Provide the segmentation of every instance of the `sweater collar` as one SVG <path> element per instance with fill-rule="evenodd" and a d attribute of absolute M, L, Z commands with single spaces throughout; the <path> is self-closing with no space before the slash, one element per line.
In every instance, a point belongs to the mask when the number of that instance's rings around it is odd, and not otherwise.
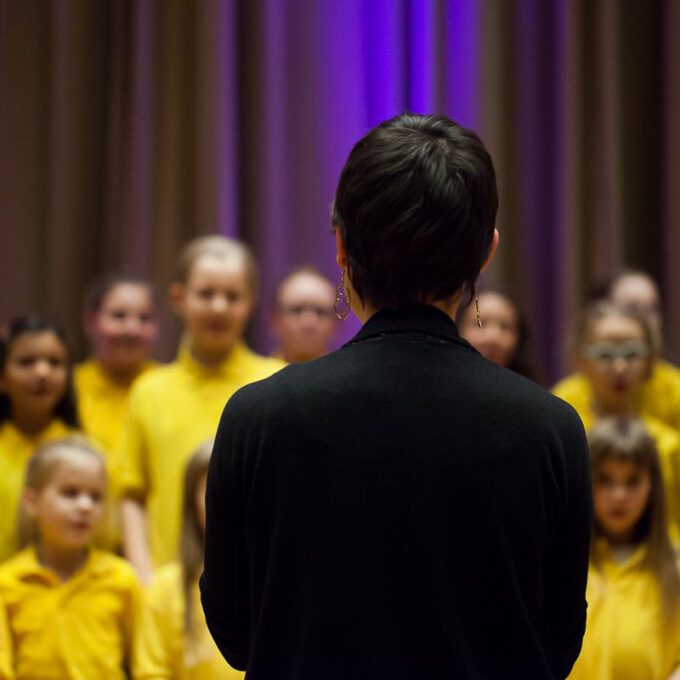
<path fill-rule="evenodd" d="M 349 345 L 373 337 L 391 333 L 412 332 L 418 332 L 447 339 L 461 345 L 472 348 L 467 342 L 461 338 L 455 323 L 449 316 L 437 308 L 429 305 L 413 304 L 395 308 L 383 308 L 370 317 L 356 335 L 346 344 Z"/>

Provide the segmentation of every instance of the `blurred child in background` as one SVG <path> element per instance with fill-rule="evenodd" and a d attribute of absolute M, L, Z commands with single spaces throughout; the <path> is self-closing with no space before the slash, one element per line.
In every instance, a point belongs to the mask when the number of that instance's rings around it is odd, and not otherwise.
<path fill-rule="evenodd" d="M 680 576 L 675 555 L 666 529 L 664 485 L 655 444 L 641 420 L 621 417 L 606 417 L 593 426 L 589 434 L 593 478 L 595 518 L 587 592 L 588 610 L 587 625 L 581 653 L 570 675 L 571 680 L 664 680 L 680 678 Z"/>
<path fill-rule="evenodd" d="M 331 344 L 338 327 L 338 320 L 334 307 L 336 293 L 334 284 L 315 267 L 301 267 L 292 271 L 282 279 L 277 288 L 275 301 L 270 317 L 270 324 L 277 341 L 277 347 L 274 354 L 289 363 L 299 363 L 309 361 L 325 355 L 331 350 Z"/>
<path fill-rule="evenodd" d="M 673 428 L 642 410 L 640 394 L 654 364 L 655 358 L 653 336 L 646 319 L 635 311 L 605 301 L 593 302 L 584 311 L 577 328 L 574 346 L 574 362 L 587 384 L 588 390 L 578 395 L 555 388 L 555 394 L 569 402 L 577 411 L 588 431 L 599 418 L 610 415 L 642 417 L 647 429 L 655 440 L 659 453 L 667 501 L 669 526 L 674 543 L 680 541 L 680 436 Z"/>
<path fill-rule="evenodd" d="M 137 377 L 155 365 L 150 356 L 158 331 L 153 291 L 147 282 L 129 276 L 113 275 L 96 282 L 90 290 L 85 302 L 84 326 L 91 343 L 92 354 L 89 359 L 75 367 L 74 378 L 82 430 L 102 446 L 107 455 L 116 451 L 120 444 L 127 408 L 130 387 Z"/>
<path fill-rule="evenodd" d="M 649 375 L 639 393 L 639 410 L 660 420 L 676 429 L 680 429 L 680 368 L 663 359 L 662 355 L 664 346 L 660 293 L 656 282 L 645 272 L 634 270 L 624 270 L 605 283 L 597 287 L 597 293 L 620 307 L 633 311 L 645 319 L 650 330 L 654 353 L 654 360 Z M 554 392 L 570 403 L 588 401 L 589 383 L 581 373 L 577 372 L 562 379 L 554 388 Z"/>
<path fill-rule="evenodd" d="M 186 463 L 199 443 L 214 435 L 224 405 L 231 395 L 243 385 L 267 377 L 285 365 L 281 360 L 258 356 L 244 344 L 243 335 L 254 307 L 257 289 L 256 267 L 251 253 L 243 243 L 220 236 L 208 236 L 191 241 L 182 251 L 175 280 L 170 289 L 171 302 L 184 327 L 184 335 L 176 362 L 152 370 L 140 377 L 132 389 L 121 462 L 125 551 L 145 583 L 150 581 L 153 566 L 159 566 L 175 559 L 179 540 L 182 478 Z"/>
<path fill-rule="evenodd" d="M 71 357 L 63 334 L 53 323 L 36 315 L 29 315 L 12 320 L 8 325 L 4 336 L 0 341 L 0 496 L 2 511 L 0 515 L 0 562 L 17 551 L 16 521 L 26 463 L 38 445 L 59 438 L 78 428 L 78 419 L 71 387 Z"/>
<path fill-rule="evenodd" d="M 69 438 L 42 445 L 28 463 L 23 497 L 22 538 L 28 546 L 0 567 L 0 603 L 11 643 L 0 650 L 0 669 L 11 669 L 12 674 L 1 678 L 56 680 L 95 679 L 124 680 L 129 663 L 134 623 L 138 616 L 141 593 L 134 569 L 121 558 L 89 547 L 97 525 L 103 514 L 106 486 L 106 468 L 103 458 L 81 438 Z"/>
<path fill-rule="evenodd" d="M 178 680 L 223 680 L 243 678 L 244 674 L 231 668 L 221 655 L 208 631 L 200 601 L 198 582 L 203 566 L 205 519 L 205 491 L 208 468 L 213 443 L 211 439 L 201 445 L 190 459 L 184 476 L 181 533 L 179 554 L 181 561 L 160 567 L 155 573 L 150 587 L 147 592 L 147 603 L 143 610 L 140 624 L 137 628 L 138 638 L 133 668 L 135 680 L 158 680 L 162 678 L 172 678 Z"/>
<path fill-rule="evenodd" d="M 524 317 L 515 301 L 508 295 L 499 291 L 487 289 L 479 293 L 477 301 L 482 325 L 480 330 L 477 318 L 477 305 L 473 303 L 462 308 L 458 318 L 458 325 L 461 336 L 471 344 L 486 358 L 501 366 L 508 368 L 538 383 L 538 374 L 531 353 L 528 328 Z"/>

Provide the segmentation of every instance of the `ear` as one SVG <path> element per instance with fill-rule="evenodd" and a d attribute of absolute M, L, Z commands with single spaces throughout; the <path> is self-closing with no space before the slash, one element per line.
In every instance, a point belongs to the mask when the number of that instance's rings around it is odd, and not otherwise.
<path fill-rule="evenodd" d="M 182 316 L 184 311 L 184 305 L 186 294 L 186 287 L 184 284 L 177 282 L 173 282 L 169 288 L 169 300 L 172 308 L 175 313 Z"/>
<path fill-rule="evenodd" d="M 22 494 L 22 506 L 27 515 L 32 518 L 35 518 L 37 514 L 37 510 L 39 494 L 37 490 L 30 488 L 25 488 Z"/>
<path fill-rule="evenodd" d="M 485 271 L 492 261 L 494 257 L 499 244 L 499 240 L 500 238 L 498 229 L 494 229 L 492 240 L 487 257 L 480 270 L 480 274 Z"/>
<path fill-rule="evenodd" d="M 339 225 L 334 225 L 335 230 L 336 242 L 336 261 L 340 268 L 344 270 L 347 266 L 347 256 L 346 245 Z"/>

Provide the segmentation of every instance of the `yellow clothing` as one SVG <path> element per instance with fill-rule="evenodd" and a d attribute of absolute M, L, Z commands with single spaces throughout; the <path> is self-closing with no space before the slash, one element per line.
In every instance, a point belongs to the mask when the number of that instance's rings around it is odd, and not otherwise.
<path fill-rule="evenodd" d="M 680 433 L 661 421 L 651 416 L 643 414 L 640 417 L 649 433 L 655 440 L 659 456 L 667 507 L 669 533 L 672 541 L 676 547 L 680 546 Z M 590 409 L 590 402 L 584 407 L 583 401 L 575 403 L 570 402 L 580 416 L 586 431 L 590 430 L 595 421 L 595 417 Z"/>
<path fill-rule="evenodd" d="M 62 420 L 55 419 L 42 431 L 34 436 L 26 435 L 16 428 L 12 422 L 7 420 L 0 424 L 0 509 L 0 563 L 17 552 L 17 522 L 19 505 L 24 482 L 25 467 L 35 448 L 45 443 L 62 438 L 73 432 Z"/>
<path fill-rule="evenodd" d="M 146 605 L 142 610 L 141 619 L 136 631 L 136 642 L 132 667 L 134 680 L 238 680 L 244 678 L 244 673 L 231 668 L 220 654 L 208 630 L 200 603 L 198 583 L 192 590 L 193 631 L 189 634 L 184 632 L 185 607 L 181 566 L 174 562 L 158 569 L 148 590 Z"/>
<path fill-rule="evenodd" d="M 127 678 L 123 668 L 129 658 L 134 624 L 139 614 L 141 590 L 133 570 L 127 562 L 107 552 L 91 550 L 85 565 L 69 581 L 61 582 L 55 573 L 38 562 L 34 548 L 28 548 L 0 566 L 0 600 L 6 616 L 13 649 L 0 651 L 1 656 L 13 655 L 13 660 L 0 659 L 0 670 L 11 665 L 15 674 L 7 676 L 0 675 L 0 680 L 88 680 L 99 679 L 114 680 Z"/>
<path fill-rule="evenodd" d="M 581 653 L 570 675 L 570 680 L 666 680 L 680 665 L 680 615 L 676 617 L 663 627 L 660 587 L 655 576 L 642 565 L 646 550 L 645 546 L 639 547 L 632 556 L 620 564 L 615 561 L 605 541 L 599 541 L 596 547 L 600 569 L 590 566 L 586 595 L 588 606 L 587 624 Z"/>
<path fill-rule="evenodd" d="M 680 430 L 680 369 L 664 360 L 657 360 L 654 364 L 650 378 L 645 382 L 641 391 L 639 409 L 641 413 L 655 417 L 677 430 Z M 591 402 L 591 388 L 586 378 L 578 373 L 574 373 L 559 381 L 553 388 L 553 393 L 569 403 L 578 411 L 588 409 Z"/>
<path fill-rule="evenodd" d="M 102 446 L 107 455 L 118 451 L 122 437 L 128 405 L 130 386 L 122 385 L 111 378 L 98 361 L 90 359 L 74 367 L 74 384 L 76 391 L 80 421 L 83 431 Z M 139 375 L 141 375 L 158 364 L 148 361 L 143 367 Z"/>
<path fill-rule="evenodd" d="M 157 567 L 176 559 L 180 525 L 182 482 L 186 464 L 198 445 L 215 435 L 221 414 L 226 402 L 236 390 L 247 384 L 267 377 L 285 365 L 282 361 L 257 355 L 239 343 L 221 365 L 209 368 L 195 361 L 185 347 L 181 349 L 177 362 L 151 370 L 136 382 L 131 392 L 128 416 L 121 458 L 120 482 L 123 495 L 146 501 L 151 556 Z"/>

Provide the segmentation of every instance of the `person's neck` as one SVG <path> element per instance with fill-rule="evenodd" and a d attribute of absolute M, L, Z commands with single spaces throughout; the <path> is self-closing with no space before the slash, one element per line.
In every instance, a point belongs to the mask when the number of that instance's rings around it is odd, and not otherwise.
<path fill-rule="evenodd" d="M 637 415 L 637 410 L 631 401 L 619 404 L 605 403 L 593 397 L 591 405 L 591 409 L 593 414 L 596 418 L 610 416 L 618 416 L 633 417 Z"/>
<path fill-rule="evenodd" d="M 80 570 L 87 560 L 89 549 L 85 547 L 73 549 L 64 549 L 63 547 L 53 546 L 41 542 L 36 548 L 38 560 L 41 565 L 48 568 L 54 572 L 62 582 L 68 581 L 76 572 Z"/>
<path fill-rule="evenodd" d="M 328 353 L 329 350 L 322 352 L 306 353 L 302 353 L 291 350 L 288 351 L 280 350 L 274 353 L 277 356 L 287 363 L 291 364 L 308 362 L 321 357 Z"/>
<path fill-rule="evenodd" d="M 204 366 L 210 368 L 220 365 L 229 355 L 233 351 L 233 346 L 220 351 L 208 350 L 198 347 L 195 345 L 189 345 L 189 352 L 195 361 Z"/>
<path fill-rule="evenodd" d="M 124 387 L 129 387 L 142 370 L 143 364 L 137 364 L 131 367 L 126 366 L 122 367 L 111 366 L 100 360 L 97 360 L 103 372 L 115 383 Z"/>
<path fill-rule="evenodd" d="M 11 417 L 11 421 L 18 430 L 27 436 L 32 437 L 40 433 L 47 428 L 55 417 L 53 413 L 41 414 L 30 413 L 12 410 Z"/>
<path fill-rule="evenodd" d="M 456 317 L 461 297 L 457 295 L 450 299 L 446 300 L 435 300 L 423 302 L 422 304 L 431 306 L 443 312 L 454 321 Z M 375 314 L 380 309 L 370 304 L 363 304 L 358 300 L 352 304 L 352 308 L 355 314 L 363 324 Z"/>

